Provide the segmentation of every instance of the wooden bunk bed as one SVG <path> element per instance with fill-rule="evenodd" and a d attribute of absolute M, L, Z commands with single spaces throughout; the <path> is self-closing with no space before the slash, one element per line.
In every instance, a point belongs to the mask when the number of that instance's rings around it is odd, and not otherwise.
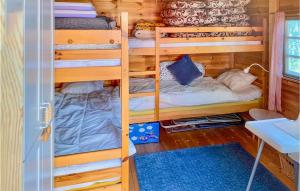
<path fill-rule="evenodd" d="M 117 44 L 122 45 L 117 49 L 104 49 L 82 50 L 55 50 L 55 60 L 69 60 L 92 59 L 120 59 L 121 64 L 117 66 L 96 66 L 75 68 L 55 68 L 55 82 L 58 83 L 87 81 L 106 80 L 120 80 L 121 102 L 122 131 L 121 135 L 122 139 L 121 144 L 121 148 L 83 153 L 54 157 L 54 167 L 59 168 L 64 167 L 114 159 L 121 159 L 121 167 L 111 168 L 102 170 L 98 170 L 55 177 L 54 182 L 54 187 L 56 188 L 96 181 L 99 180 L 112 178 L 117 176 L 121 177 L 119 181 L 97 188 L 84 189 L 87 190 L 104 190 L 108 191 L 125 190 L 129 191 L 129 159 L 128 161 L 129 140 L 128 136 L 129 132 L 129 116 L 128 112 L 129 90 L 128 79 L 129 81 L 128 70 L 128 13 L 123 12 L 121 15 L 121 23 L 119 29 L 107 30 L 55 30 L 55 45 L 98 44 Z"/>
<path fill-rule="evenodd" d="M 262 26 L 256 27 L 157 27 L 156 30 L 155 47 L 147 48 L 134 48 L 129 50 L 129 55 L 133 56 L 140 55 L 151 55 L 155 56 L 155 70 L 153 71 L 131 72 L 130 76 L 154 75 L 155 79 L 155 91 L 146 93 L 137 93 L 129 96 L 132 97 L 136 97 L 155 96 L 155 107 L 153 111 L 131 112 L 130 115 L 130 123 L 137 123 L 184 118 L 198 117 L 211 115 L 235 113 L 249 111 L 249 109 L 263 107 L 266 103 L 266 93 L 267 85 L 265 72 L 261 72 L 260 76 L 261 80 L 257 80 L 255 85 L 260 86 L 262 90 L 263 94 L 262 98 L 250 101 L 205 105 L 194 107 L 185 107 L 161 109 L 159 108 L 160 82 L 160 56 L 165 55 L 194 54 L 219 53 L 231 53 L 252 52 L 261 53 L 261 64 L 265 65 L 266 56 L 267 32 L 267 23 L 264 18 Z M 167 33 L 197 33 L 200 32 L 208 33 L 217 32 L 251 32 L 252 36 L 209 37 L 193 38 L 162 38 L 160 34 Z M 238 42 L 237 44 L 231 45 L 215 46 L 217 45 L 199 46 L 165 47 L 161 44 L 184 43 L 206 43 L 209 42 Z M 257 44 L 248 44 L 243 42 L 254 41 L 259 43 Z M 234 68 L 236 64 L 232 63 L 231 67 Z"/>

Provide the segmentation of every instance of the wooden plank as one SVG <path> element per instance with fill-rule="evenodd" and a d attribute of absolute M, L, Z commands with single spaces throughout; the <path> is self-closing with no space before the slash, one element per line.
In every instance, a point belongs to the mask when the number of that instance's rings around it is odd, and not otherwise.
<path fill-rule="evenodd" d="M 55 60 L 76 60 L 95 59 L 117 59 L 121 58 L 121 50 L 119 49 L 110 49 L 112 50 L 104 49 L 98 49 L 96 50 L 56 50 L 55 53 Z"/>
<path fill-rule="evenodd" d="M 120 79 L 121 77 L 121 67 L 119 66 L 116 66 L 112 67 L 94 67 L 64 68 L 56 68 L 55 71 L 55 83 L 74 82 L 86 81 L 107 80 L 111 80 Z"/>
<path fill-rule="evenodd" d="M 24 25 L 25 21 L 24 16 L 24 4 L 20 2 L 10 1 L 4 1 L 0 1 L 0 10 L 1 14 L 0 25 L 0 45 L 1 43 L 0 57 L 1 75 L 0 79 L 1 93 L 1 110 L 0 147 L 0 153 L 1 157 L 0 164 L 0 190 L 6 191 L 22 191 L 24 186 L 23 182 L 24 170 L 23 172 L 24 162 L 23 153 L 25 152 L 24 147 L 24 106 L 24 67 Z"/>
<path fill-rule="evenodd" d="M 117 168 L 110 168 L 108 169 L 91 171 L 80 173 L 71 174 L 62 176 L 58 176 L 54 178 L 54 187 L 56 188 L 68 186 L 72 185 L 85 183 L 90 182 L 97 181 L 119 177 L 121 176 L 121 168 L 119 167 L 115 167 Z"/>
<path fill-rule="evenodd" d="M 74 44 L 120 44 L 121 42 L 121 31 L 119 30 L 55 30 L 55 45 Z"/>
<path fill-rule="evenodd" d="M 114 159 L 121 158 L 121 149 L 117 148 L 119 149 L 115 149 L 98 151 L 83 153 L 68 155 L 55 157 L 54 160 L 54 167 L 57 168 L 63 167 L 88 163 Z"/>
<path fill-rule="evenodd" d="M 129 191 L 129 155 L 128 157 L 129 149 L 129 65 L 128 42 L 128 13 L 126 12 L 122 12 L 121 15 L 121 21 L 122 41 L 121 45 L 122 53 L 122 67 L 121 90 L 121 103 L 122 135 L 122 147 L 121 152 L 122 162 L 121 183 L 122 181 L 121 190 L 124 191 Z"/>
<path fill-rule="evenodd" d="M 245 37 L 212 37 L 194 38 L 161 38 L 161 43 L 189 43 L 206 42 L 226 42 L 239 41 L 237 42 L 244 41 L 261 41 L 264 39 L 263 36 L 249 36 Z"/>
<path fill-rule="evenodd" d="M 161 36 L 161 32 L 159 27 L 157 27 L 155 31 L 155 69 L 156 73 L 155 78 L 155 105 L 154 112 L 155 116 L 154 120 L 157 121 L 161 120 L 160 119 L 160 112 L 159 114 L 160 108 L 160 58 Z"/>
<path fill-rule="evenodd" d="M 156 71 L 143 71 L 139 72 L 129 72 L 129 76 L 140 76 L 151 75 L 155 75 L 156 73 Z"/>
<path fill-rule="evenodd" d="M 143 93 L 138 93 L 130 94 L 129 97 L 131 98 L 146 97 L 151 96 L 155 96 L 155 92 L 141 92 Z"/>
<path fill-rule="evenodd" d="M 263 52 L 264 50 L 264 45 L 239 45 L 233 46 L 229 45 L 227 46 L 205 46 L 185 47 L 165 48 L 160 48 L 160 55 L 169 55 L 190 54 L 200 54 L 219 53 L 224 53 L 245 52 Z M 133 48 L 135 49 L 130 49 L 129 55 L 133 56 L 142 55 L 155 55 L 155 48 Z"/>
<path fill-rule="evenodd" d="M 242 52 L 263 52 L 265 49 L 264 45 L 241 45 L 239 46 L 213 46 L 193 47 L 186 47 L 166 48 L 161 48 L 160 51 L 160 55 L 168 55 L 187 54 L 194 54 L 213 53 L 223 53 Z"/>
<path fill-rule="evenodd" d="M 142 55 L 144 56 L 155 55 L 155 48 L 133 48 L 129 49 L 129 55 L 134 56 Z"/>
<path fill-rule="evenodd" d="M 221 114 L 226 114 L 242 112 L 248 112 L 250 109 L 255 108 L 260 108 L 261 106 L 261 100 L 257 100 L 255 101 L 251 101 L 247 103 L 231 105 L 229 106 L 226 104 L 215 104 L 209 105 L 206 107 L 195 109 L 190 109 L 187 107 L 182 107 L 182 109 L 174 111 L 164 111 L 164 109 L 161 109 L 159 118 L 160 120 L 164 120 L 179 119 L 188 118 L 205 116 Z M 134 116 L 130 116 L 130 124 L 137 123 L 153 122 L 156 115 L 152 114 L 146 114 L 144 115 Z"/>
<path fill-rule="evenodd" d="M 161 33 L 169 33 L 188 32 L 193 32 L 191 33 L 198 32 L 253 32 L 251 31 L 259 32 L 263 32 L 263 27 L 159 27 Z"/>

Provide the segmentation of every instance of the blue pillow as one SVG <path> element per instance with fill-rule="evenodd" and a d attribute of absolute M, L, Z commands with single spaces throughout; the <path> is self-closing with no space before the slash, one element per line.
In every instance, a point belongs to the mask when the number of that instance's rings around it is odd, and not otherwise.
<path fill-rule="evenodd" d="M 201 76 L 202 76 L 202 74 L 197 67 L 192 61 L 188 55 L 184 55 L 181 59 L 170 65 L 166 67 L 172 74 L 178 82 L 182 85 L 189 85 L 192 81 Z"/>

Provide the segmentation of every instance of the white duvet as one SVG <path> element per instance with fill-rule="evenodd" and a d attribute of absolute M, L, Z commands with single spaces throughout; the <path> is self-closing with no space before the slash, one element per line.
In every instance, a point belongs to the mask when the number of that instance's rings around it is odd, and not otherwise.
<path fill-rule="evenodd" d="M 215 79 L 209 77 L 205 77 L 205 78 L 193 81 L 191 85 L 187 86 L 183 86 L 172 80 L 160 81 L 160 108 L 166 108 L 188 106 L 194 106 L 211 104 L 244 101 L 248 101 L 256 99 L 261 97 L 261 91 L 257 86 L 251 85 L 239 92 L 235 92 L 231 90 L 223 84 Z M 154 80 L 150 78 L 146 78 L 144 79 L 130 79 L 130 93 L 145 92 L 154 92 Z M 154 108 L 154 96 L 147 96 L 149 97 L 130 98 L 130 110 L 135 111 L 148 110 Z"/>

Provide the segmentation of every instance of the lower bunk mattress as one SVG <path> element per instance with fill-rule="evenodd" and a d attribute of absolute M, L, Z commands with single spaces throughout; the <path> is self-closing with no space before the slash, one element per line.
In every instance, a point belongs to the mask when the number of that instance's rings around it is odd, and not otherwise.
<path fill-rule="evenodd" d="M 254 85 L 250 85 L 242 90 L 240 91 L 233 91 L 226 86 L 222 83 L 215 79 L 210 77 L 204 77 L 204 78 L 193 81 L 190 85 L 186 86 L 182 86 L 177 82 L 173 80 L 160 80 L 160 109 L 167 109 L 186 107 L 196 107 L 209 105 L 214 104 L 228 103 L 241 102 L 245 102 L 255 100 L 261 97 L 262 93 L 261 89 Z M 154 107 L 155 97 L 153 96 L 149 96 L 145 97 L 131 98 L 130 101 L 130 110 L 136 112 L 147 112 L 149 110 L 153 111 Z M 145 79 L 132 78 L 130 81 L 130 93 L 145 92 L 154 92 L 155 83 L 153 78 L 143 78 Z"/>
<path fill-rule="evenodd" d="M 55 124 L 54 153 L 56 157 L 73 154 L 112 149 L 121 147 L 121 134 L 120 123 L 114 114 L 114 105 L 112 100 L 113 88 L 111 87 L 107 87 L 100 91 L 87 94 L 64 94 L 56 92 L 55 97 Z M 67 166 L 54 169 L 54 176 L 56 177 L 90 171 L 108 169 L 122 166 L 121 165 L 121 159 L 114 159 L 110 160 L 88 163 L 84 164 Z M 80 184 L 55 188 L 56 191 L 68 190 L 91 186 L 95 184 L 99 185 L 104 185 L 119 182 L 120 177 L 115 177 L 106 179 Z M 135 154 L 136 150 L 132 142 L 129 139 L 129 156 Z"/>
<path fill-rule="evenodd" d="M 110 88 L 104 88 L 103 91 L 86 94 L 68 94 L 56 93 L 55 98 L 55 139 L 54 137 L 55 148 L 54 152 L 55 156 L 60 156 L 94 151 L 112 149 L 121 147 L 121 136 L 120 121 L 114 117 L 113 106 L 111 99 L 113 88 L 109 87 Z M 130 141 L 131 147 L 130 154 L 134 154 L 135 150 L 133 145 Z"/>

